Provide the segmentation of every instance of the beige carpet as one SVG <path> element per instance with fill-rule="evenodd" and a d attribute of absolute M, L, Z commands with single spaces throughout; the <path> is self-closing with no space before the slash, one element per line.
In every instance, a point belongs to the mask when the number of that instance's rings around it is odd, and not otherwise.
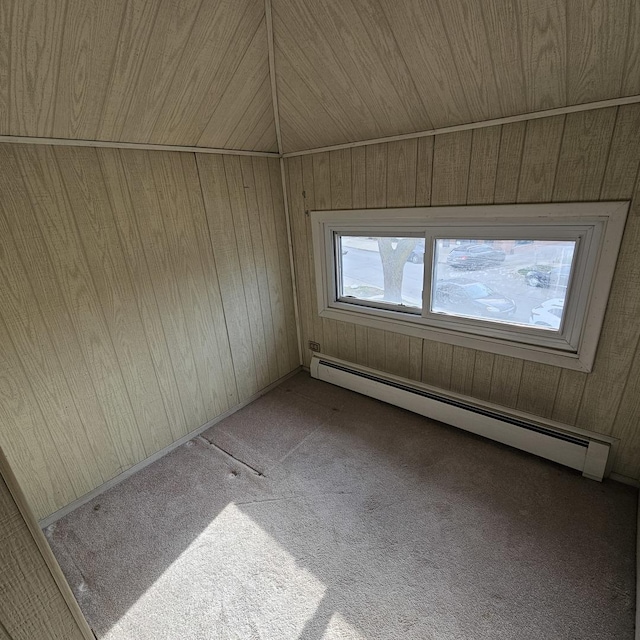
<path fill-rule="evenodd" d="M 271 393 L 57 523 L 47 536 L 97 637 L 111 640 L 210 639 L 287 639 L 554 640 L 633 640 L 636 490 L 613 482 L 596 483 L 558 466 L 299 374 Z"/>

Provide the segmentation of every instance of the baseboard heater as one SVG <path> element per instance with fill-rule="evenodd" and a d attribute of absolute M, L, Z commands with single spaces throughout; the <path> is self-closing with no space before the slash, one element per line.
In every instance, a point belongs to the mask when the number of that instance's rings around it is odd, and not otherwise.
<path fill-rule="evenodd" d="M 536 417 L 532 415 L 483 402 L 416 382 L 319 354 L 314 354 L 310 368 L 312 377 L 359 393 L 528 452 L 580 471 L 585 477 L 600 481 L 609 474 L 617 443 L 616 439 Z"/>

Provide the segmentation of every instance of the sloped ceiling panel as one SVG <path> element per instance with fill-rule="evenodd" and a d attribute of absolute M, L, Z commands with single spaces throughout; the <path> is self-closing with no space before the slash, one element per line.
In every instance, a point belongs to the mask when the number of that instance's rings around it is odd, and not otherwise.
<path fill-rule="evenodd" d="M 640 93 L 640 2 L 634 0 L 370 0 L 273 0 L 275 59 L 284 152 L 455 125 Z"/>
<path fill-rule="evenodd" d="M 270 86 L 264 0 L 7 0 L 0 3 L 0 134 L 212 147 L 270 151 L 277 150 Z"/>

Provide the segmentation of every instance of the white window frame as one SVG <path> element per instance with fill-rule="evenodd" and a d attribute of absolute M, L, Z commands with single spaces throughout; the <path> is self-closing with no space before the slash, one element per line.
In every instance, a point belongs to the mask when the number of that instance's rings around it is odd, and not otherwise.
<path fill-rule="evenodd" d="M 590 202 L 519 205 L 494 205 L 324 211 L 311 211 L 311 216 L 318 308 L 319 316 L 422 338 L 587 372 L 592 368 L 629 206 L 626 202 Z M 464 238 L 556 240 L 569 239 L 577 241 L 562 325 L 559 331 L 546 331 L 536 328 L 431 312 L 431 279 L 435 238 Z M 337 256 L 338 235 L 416 237 L 425 238 L 424 283 L 422 311 L 389 303 L 340 299 L 338 285 L 341 256 Z"/>

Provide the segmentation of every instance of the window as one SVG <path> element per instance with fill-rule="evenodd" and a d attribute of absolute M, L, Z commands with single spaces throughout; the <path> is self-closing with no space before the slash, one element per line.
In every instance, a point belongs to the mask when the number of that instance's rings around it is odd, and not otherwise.
<path fill-rule="evenodd" d="M 593 362 L 628 207 L 626 202 L 521 205 L 312 212 L 319 312 L 321 316 L 589 372 Z"/>

